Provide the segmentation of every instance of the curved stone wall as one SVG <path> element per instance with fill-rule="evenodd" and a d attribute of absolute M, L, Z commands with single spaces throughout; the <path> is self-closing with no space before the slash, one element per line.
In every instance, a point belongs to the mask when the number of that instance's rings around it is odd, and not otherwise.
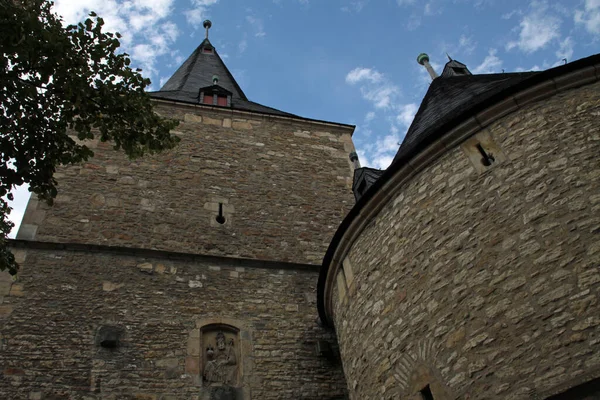
<path fill-rule="evenodd" d="M 351 399 L 380 399 L 421 398 L 419 392 L 430 390 L 435 400 L 451 398 L 541 398 L 600 375 L 600 308 L 597 301 L 600 291 L 600 84 L 595 83 L 534 103 L 496 121 L 485 130 L 505 158 L 486 169 L 474 164 L 460 145 L 442 155 L 399 190 L 353 243 L 333 290 L 333 315 Z"/>

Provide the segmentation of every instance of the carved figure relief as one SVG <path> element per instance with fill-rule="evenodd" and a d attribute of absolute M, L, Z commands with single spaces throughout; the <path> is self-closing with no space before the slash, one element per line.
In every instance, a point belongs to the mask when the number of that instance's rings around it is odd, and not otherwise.
<path fill-rule="evenodd" d="M 203 377 L 205 382 L 210 385 L 229 385 L 233 386 L 237 385 L 238 375 L 238 358 L 234 333 L 226 333 L 219 329 L 214 336 L 209 333 L 205 336 L 204 344 L 206 344 Z"/>

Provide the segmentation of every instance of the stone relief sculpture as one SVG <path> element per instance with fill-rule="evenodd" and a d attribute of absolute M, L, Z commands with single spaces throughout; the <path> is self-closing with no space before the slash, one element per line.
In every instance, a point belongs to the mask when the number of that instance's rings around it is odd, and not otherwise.
<path fill-rule="evenodd" d="M 226 385 L 235 385 L 237 380 L 237 366 L 238 362 L 234 346 L 234 338 L 227 339 L 224 332 L 220 331 L 215 335 L 216 346 L 209 344 L 206 349 L 206 361 L 203 374 L 205 382 Z"/>

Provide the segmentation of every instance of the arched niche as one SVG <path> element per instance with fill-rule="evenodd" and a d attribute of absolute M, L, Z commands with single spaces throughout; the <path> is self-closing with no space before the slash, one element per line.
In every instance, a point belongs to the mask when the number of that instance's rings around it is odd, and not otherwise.
<path fill-rule="evenodd" d="M 221 323 L 215 323 L 204 326 L 200 329 L 201 347 L 202 353 L 201 357 L 202 361 L 202 386 L 223 386 L 240 387 L 240 379 L 242 363 L 242 357 L 240 343 L 239 329 L 232 325 Z"/>
<path fill-rule="evenodd" d="M 226 399 L 237 400 L 250 400 L 250 393 L 248 385 L 252 370 L 252 356 L 251 332 L 243 321 L 227 318 L 209 318 L 196 321 L 195 327 L 189 334 L 186 362 L 186 374 L 190 375 L 195 385 L 199 388 L 200 400 Z"/>

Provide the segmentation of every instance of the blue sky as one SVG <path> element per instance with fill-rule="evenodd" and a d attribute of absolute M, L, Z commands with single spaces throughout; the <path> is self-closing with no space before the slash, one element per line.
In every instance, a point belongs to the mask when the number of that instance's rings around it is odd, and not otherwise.
<path fill-rule="evenodd" d="M 254 101 L 305 117 L 357 125 L 354 141 L 363 165 L 385 169 L 393 157 L 430 83 L 428 74 L 415 60 L 421 51 L 429 54 L 431 64 L 439 73 L 447 60 L 445 53 L 466 64 L 473 73 L 492 73 L 541 70 L 597 53 L 600 46 L 600 0 L 523 1 L 505 0 L 270 0 L 55 0 L 55 10 L 68 23 L 78 22 L 92 9 L 105 19 L 106 29 L 123 33 L 122 47 L 153 82 L 152 90 L 157 90 L 205 37 L 201 22 L 208 17 L 213 23 L 209 38 L 248 97 Z M 19 221 L 28 195 L 20 190 L 14 204 L 13 218 Z"/>

